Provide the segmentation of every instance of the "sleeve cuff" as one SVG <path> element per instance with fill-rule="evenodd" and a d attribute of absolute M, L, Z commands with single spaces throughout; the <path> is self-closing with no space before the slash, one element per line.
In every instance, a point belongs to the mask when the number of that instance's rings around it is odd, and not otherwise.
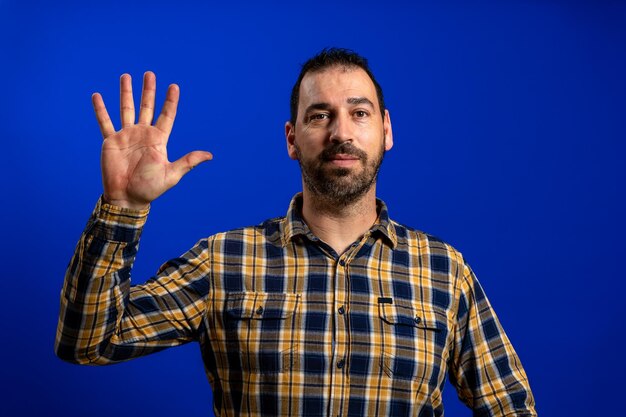
<path fill-rule="evenodd" d="M 106 203 L 101 196 L 96 205 L 88 224 L 88 232 L 93 235 L 109 241 L 126 242 L 128 243 L 138 241 L 148 216 L 149 209 L 139 210 L 125 208 Z"/>

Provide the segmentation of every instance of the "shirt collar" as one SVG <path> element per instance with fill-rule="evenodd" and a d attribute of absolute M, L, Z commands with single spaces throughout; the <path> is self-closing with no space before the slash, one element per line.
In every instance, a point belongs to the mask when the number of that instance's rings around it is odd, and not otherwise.
<path fill-rule="evenodd" d="M 302 193 L 298 193 L 292 199 L 286 215 L 281 225 L 281 242 L 284 247 L 296 237 L 302 235 L 308 237 L 311 241 L 319 240 L 313 234 L 303 219 L 301 214 L 302 210 Z M 374 235 L 378 233 L 385 237 L 392 248 L 395 248 L 397 244 L 397 236 L 395 228 L 389 217 L 386 204 L 382 200 L 378 199 L 376 201 L 378 216 L 377 220 L 370 229 L 370 234 Z"/>

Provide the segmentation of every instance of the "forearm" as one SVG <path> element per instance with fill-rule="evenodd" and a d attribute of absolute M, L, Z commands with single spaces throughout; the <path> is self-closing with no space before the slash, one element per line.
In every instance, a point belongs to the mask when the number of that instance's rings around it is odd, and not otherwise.
<path fill-rule="evenodd" d="M 459 302 L 457 327 L 455 333 L 455 346 L 450 365 L 450 374 L 451 380 L 457 388 L 459 395 L 474 412 L 476 416 L 502 417 L 509 416 L 536 416 L 535 405 L 529 382 L 520 360 L 475 276 L 467 266 L 463 278 L 459 280 Z"/>
<path fill-rule="evenodd" d="M 79 242 L 67 270 L 61 296 L 60 313 L 55 345 L 55 351 L 60 358 L 67 361 L 84 364 L 105 364 L 121 360 L 128 359 L 128 349 L 118 349 L 115 340 L 128 297 L 130 286 L 130 271 L 136 255 L 140 234 L 147 215 L 147 210 L 141 211 L 124 210 L 114 206 L 105 205 L 100 199 Z"/>

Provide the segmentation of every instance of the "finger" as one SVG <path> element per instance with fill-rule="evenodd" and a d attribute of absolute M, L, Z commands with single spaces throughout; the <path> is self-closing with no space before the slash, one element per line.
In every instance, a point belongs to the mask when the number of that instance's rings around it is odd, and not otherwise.
<path fill-rule="evenodd" d="M 203 151 L 193 151 L 175 161 L 171 165 L 171 169 L 168 175 L 171 186 L 175 185 L 182 177 L 200 163 L 213 159 L 213 155 L 209 152 Z"/>
<path fill-rule="evenodd" d="M 95 112 L 96 118 L 100 128 L 103 138 L 106 138 L 111 135 L 115 133 L 115 129 L 111 120 L 108 113 L 102 97 L 99 93 L 94 93 L 92 96 L 92 104 Z"/>
<path fill-rule="evenodd" d="M 150 71 L 144 73 L 142 94 L 138 124 L 142 124 L 151 125 L 154 116 L 154 112 L 156 88 L 156 77 L 154 73 Z"/>
<path fill-rule="evenodd" d="M 120 112 L 122 127 L 127 127 L 133 125 L 135 120 L 135 113 L 134 102 L 132 92 L 132 82 L 130 74 L 123 74 L 120 79 Z"/>
<path fill-rule="evenodd" d="M 168 136 L 170 135 L 176 115 L 179 98 L 179 87 L 175 84 L 171 84 L 168 88 L 164 104 L 160 114 L 155 124 L 155 127 L 164 132 Z"/>

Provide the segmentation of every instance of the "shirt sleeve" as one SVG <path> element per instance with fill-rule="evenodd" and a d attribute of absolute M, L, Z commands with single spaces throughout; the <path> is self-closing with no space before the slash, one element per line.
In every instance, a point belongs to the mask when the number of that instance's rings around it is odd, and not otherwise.
<path fill-rule="evenodd" d="M 100 198 L 76 247 L 75 252 L 68 266 L 61 294 L 60 311 L 55 343 L 55 353 L 62 359 L 73 363 L 103 365 L 122 361 L 156 352 L 165 348 L 182 344 L 196 339 L 205 309 L 206 300 L 209 290 L 209 258 L 207 254 L 207 240 L 202 240 L 180 257 L 165 263 L 155 276 L 142 285 L 130 286 L 131 269 L 137 252 L 140 235 L 148 214 L 148 210 L 132 210 L 105 204 Z"/>
<path fill-rule="evenodd" d="M 458 282 L 458 310 L 454 346 L 449 367 L 450 380 L 456 387 L 460 399 L 474 410 L 474 416 L 536 416 L 535 405 L 529 382 L 518 356 L 503 329 L 491 305 L 471 268 L 464 263 L 462 278 Z"/>

